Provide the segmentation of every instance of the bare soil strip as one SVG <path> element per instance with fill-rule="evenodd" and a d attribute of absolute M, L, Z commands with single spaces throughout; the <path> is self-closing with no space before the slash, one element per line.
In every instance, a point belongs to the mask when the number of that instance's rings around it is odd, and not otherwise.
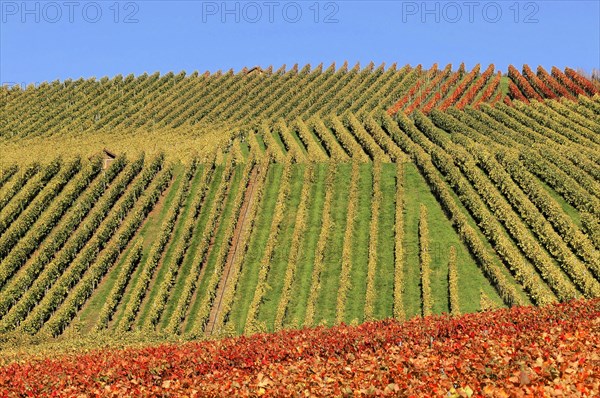
<path fill-rule="evenodd" d="M 217 290 L 207 325 L 205 329 L 206 335 L 212 335 L 215 324 L 215 321 L 220 310 L 222 298 L 226 290 L 231 269 L 239 254 L 238 250 L 240 237 L 242 236 L 242 232 L 248 228 L 251 220 L 246 217 L 251 204 L 254 199 L 254 188 L 258 175 L 258 167 L 255 167 L 249 180 L 240 212 L 233 235 L 232 241 L 232 245 L 229 250 L 223 272 Z"/>

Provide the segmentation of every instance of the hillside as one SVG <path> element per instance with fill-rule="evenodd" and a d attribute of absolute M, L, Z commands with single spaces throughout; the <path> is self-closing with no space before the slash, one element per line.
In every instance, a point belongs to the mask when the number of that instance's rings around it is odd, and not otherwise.
<path fill-rule="evenodd" d="M 0 133 L 0 339 L 8 345 L 48 339 L 141 332 L 148 336 L 191 338 L 271 332 L 284 329 L 450 313 L 454 315 L 519 305 L 543 305 L 575 299 L 600 297 L 600 100 L 597 83 L 566 67 L 565 71 L 510 67 L 506 76 L 494 69 L 437 68 L 368 66 L 327 67 L 245 69 L 239 73 L 147 75 L 47 83 L 25 89 L 3 88 Z"/>
<path fill-rule="evenodd" d="M 160 73 L 47 82 L 28 86 L 0 87 L 0 134 L 1 164 L 42 161 L 50 161 L 58 155 L 72 156 L 77 154 L 88 157 L 106 147 L 117 153 L 145 151 L 154 154 L 161 152 L 169 153 L 188 161 L 197 155 L 203 157 L 212 153 L 217 146 L 226 145 L 228 135 L 242 127 L 263 122 L 270 125 L 279 119 L 288 122 L 351 112 L 359 116 L 380 110 L 409 113 L 419 109 L 427 114 L 433 109 L 461 108 L 470 105 L 505 103 L 511 105 L 512 100 L 524 101 L 563 98 L 574 100 L 580 96 L 592 96 L 600 91 L 598 84 L 588 80 L 570 68 L 546 70 L 539 66 L 535 72 L 527 65 L 519 70 L 511 66 L 505 75 L 491 64 L 484 69 L 479 65 L 468 71 L 463 63 L 455 70 L 451 64 L 440 69 L 436 63 L 429 69 L 407 65 L 402 67 L 370 64 L 364 67 L 357 64 L 351 67 L 346 63 L 341 66 L 306 66 L 256 68 L 214 73 Z"/>
<path fill-rule="evenodd" d="M 273 331 L 285 328 L 433 314 L 471 312 L 493 307 L 560 302 L 575 298 L 600 296 L 599 183 L 600 100 L 581 97 L 578 104 L 570 101 L 471 107 L 390 116 L 385 111 L 278 122 L 239 130 L 232 142 L 208 162 L 175 163 L 162 156 L 119 157 L 104 171 L 100 159 L 57 159 L 48 164 L 16 165 L 3 172 L 0 189 L 0 331 L 8 338 L 25 335 L 52 336 L 128 330 L 195 336 Z"/>

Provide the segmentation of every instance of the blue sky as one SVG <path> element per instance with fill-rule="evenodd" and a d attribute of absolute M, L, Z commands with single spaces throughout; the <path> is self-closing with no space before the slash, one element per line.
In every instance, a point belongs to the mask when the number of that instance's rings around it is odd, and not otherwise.
<path fill-rule="evenodd" d="M 0 0 L 0 83 L 25 85 L 44 81 L 159 72 L 238 70 L 245 66 L 275 66 L 301 64 L 361 63 L 425 65 L 453 63 L 455 69 L 463 60 L 469 68 L 478 63 L 485 65 L 493 63 L 504 72 L 509 64 L 551 67 L 600 68 L 600 0 L 578 1 L 285 1 L 88 1 L 67 0 L 49 1 L 10 1 Z"/>

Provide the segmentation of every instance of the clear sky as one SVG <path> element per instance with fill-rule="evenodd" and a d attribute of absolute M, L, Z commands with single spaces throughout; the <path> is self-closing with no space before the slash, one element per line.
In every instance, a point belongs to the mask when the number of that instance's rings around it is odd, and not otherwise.
<path fill-rule="evenodd" d="M 0 83 L 5 84 L 24 84 L 55 80 L 160 72 L 238 70 L 245 66 L 294 65 L 343 63 L 346 59 L 350 64 L 391 63 L 431 66 L 435 61 L 443 66 L 451 62 L 456 69 L 463 60 L 469 68 L 478 63 L 485 65 L 493 63 L 504 72 L 509 64 L 551 67 L 600 68 L 600 0 L 576 1 L 317 1 L 141 1 L 84 1 L 68 0 L 44 1 L 0 0 Z"/>

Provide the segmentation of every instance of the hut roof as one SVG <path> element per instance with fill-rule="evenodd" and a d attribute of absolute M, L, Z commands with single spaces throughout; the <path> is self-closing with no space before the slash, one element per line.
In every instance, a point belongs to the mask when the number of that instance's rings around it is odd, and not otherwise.
<path fill-rule="evenodd" d="M 249 74 L 255 72 L 262 73 L 264 72 L 262 68 L 259 66 L 255 66 L 251 68 L 245 73 Z"/>
<path fill-rule="evenodd" d="M 118 156 L 114 153 L 105 148 L 104 147 L 103 152 L 104 154 L 109 157 L 114 159 L 115 158 Z"/>

